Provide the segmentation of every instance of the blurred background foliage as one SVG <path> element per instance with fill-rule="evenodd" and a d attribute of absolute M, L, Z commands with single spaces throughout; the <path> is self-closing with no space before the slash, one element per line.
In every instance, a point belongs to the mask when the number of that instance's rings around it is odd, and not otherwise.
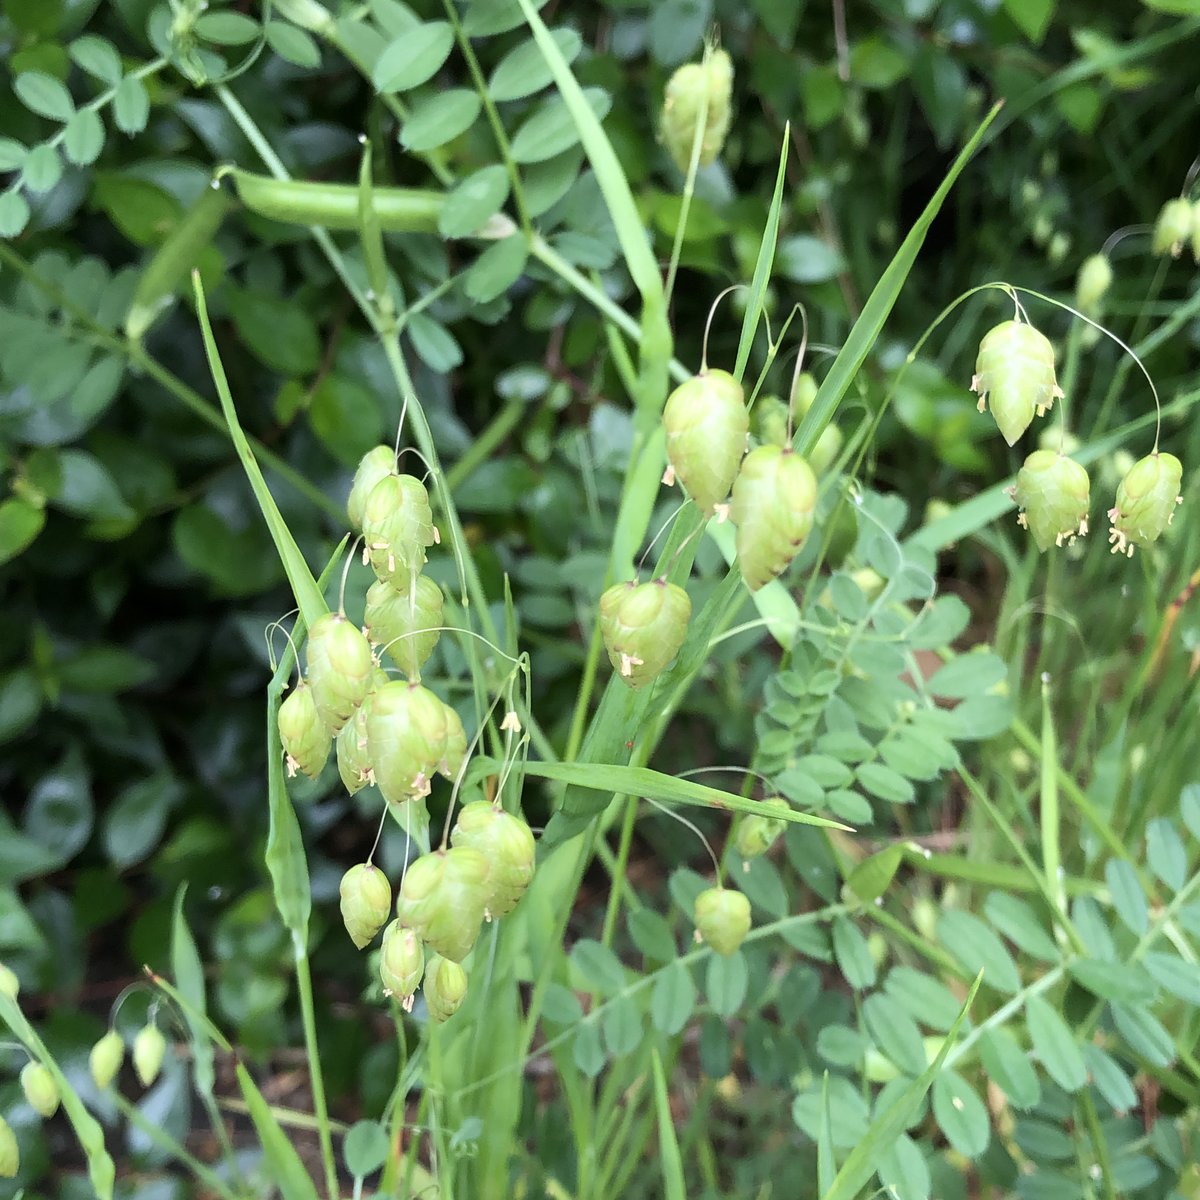
<path fill-rule="evenodd" d="M 67 1061 L 75 1061 L 143 963 L 164 967 L 174 893 L 184 881 L 222 1025 L 255 1056 L 294 1042 L 284 938 L 266 888 L 263 705 L 268 659 L 262 630 L 292 602 L 229 441 L 218 423 L 187 288 L 139 339 L 126 337 L 126 317 L 141 270 L 206 191 L 217 163 L 264 169 L 222 92 L 232 93 L 296 177 L 351 183 L 364 134 L 373 143 L 377 184 L 447 188 L 470 176 L 485 195 L 457 193 L 465 229 L 506 203 L 509 187 L 465 60 L 449 41 L 428 78 L 404 87 L 383 51 L 416 20 L 446 20 L 435 0 L 337 5 L 337 24 L 312 31 L 305 1 L 189 7 L 146 0 L 4 0 L 0 8 L 0 172 L 0 579 L 0 955 L 17 970 Z M 671 317 L 680 361 L 697 367 L 707 307 L 724 286 L 750 278 L 785 133 L 790 151 L 771 319 L 804 302 L 818 376 L 967 133 L 996 97 L 1007 103 L 985 149 L 955 189 L 841 418 L 844 433 L 873 418 L 905 355 L 946 304 L 978 283 L 1003 278 L 1070 301 L 1079 264 L 1119 228 L 1144 226 L 1182 185 L 1200 141 L 1194 72 L 1200 19 L 1191 1 L 863 0 L 838 12 L 817 0 L 615 0 L 585 5 L 553 0 L 542 9 L 595 103 L 665 263 L 679 222 L 681 178 L 655 136 L 664 82 L 714 25 L 735 63 L 735 119 L 721 162 L 700 172 Z M 388 236 L 390 260 L 403 292 L 410 363 L 491 599 L 511 577 L 536 684 L 535 711 L 554 742 L 564 741 L 632 431 L 618 371 L 596 312 L 541 261 L 484 262 L 476 245 L 429 235 Z M 240 212 L 226 184 L 230 211 L 198 258 L 243 423 L 301 480 L 269 472 L 278 502 L 311 563 L 323 565 L 345 527 L 337 512 L 359 454 L 394 432 L 400 409 L 379 350 L 305 231 Z M 547 243 L 619 304 L 633 295 L 601 196 L 511 3 L 457 6 L 520 163 L 525 207 Z M 874 486 L 906 501 L 910 530 L 933 500 L 959 503 L 1016 469 L 967 390 L 977 338 L 1003 307 L 983 296 L 941 326 L 877 427 L 866 466 Z M 693 768 L 701 744 L 719 761 L 748 762 L 771 646 L 717 656 L 655 765 Z M 354 953 L 318 927 L 315 965 L 332 1087 L 353 1109 L 381 1104 L 388 1051 L 359 1019 Z M 968 602 L 974 641 L 999 636 L 1018 669 L 1040 650 L 999 620 L 1004 579 L 1021 559 L 1005 527 L 942 554 L 943 584 Z M 1129 340 L 1196 291 L 1193 263 L 1153 260 L 1137 227 L 1116 248 L 1106 319 Z M 343 863 L 368 848 L 374 823 L 335 787 L 298 787 L 320 916 L 327 928 Z M 1063 682 L 1064 699 L 1122 671 L 1128 622 L 1111 616 L 1122 584 L 1112 575 L 1097 589 L 1055 578 L 1053 598 L 1087 634 L 1062 640 L 1087 669 Z M 1076 347 L 1067 369 L 1072 428 L 1088 438 L 1146 413 L 1151 398 L 1135 374 L 1113 392 L 1120 351 L 1105 340 Z M 1195 320 L 1156 347 L 1149 366 L 1167 403 L 1195 376 Z M 644 836 L 649 887 L 696 852 L 650 821 Z M 728 366 L 739 336 L 735 296 L 714 320 L 708 362 Z M 1127 576 L 1160 602 L 1182 568 L 1143 555 Z M 1192 465 L 1200 460 L 1196 429 L 1168 420 L 1163 442 Z M 706 1024 L 698 1053 L 719 1076 L 723 1044 Z M 698 589 L 719 578 L 719 555 L 701 550 Z M 769 1157 L 739 1167 L 748 1189 L 770 1174 Z M 767 388 L 785 395 L 792 365 L 779 361 Z M 181 1085 L 162 1106 L 186 1128 Z M 762 1048 L 756 1072 L 769 1083 L 776 1051 Z M 1061 338 L 1063 314 L 1043 309 L 1044 329 Z M 464 673 L 447 649 L 438 667 L 451 681 Z M 1082 757 L 1113 732 L 1084 730 Z M 935 801 L 917 819 L 927 831 L 940 820 Z M 1195 615 L 1180 627 L 1196 643 Z"/>

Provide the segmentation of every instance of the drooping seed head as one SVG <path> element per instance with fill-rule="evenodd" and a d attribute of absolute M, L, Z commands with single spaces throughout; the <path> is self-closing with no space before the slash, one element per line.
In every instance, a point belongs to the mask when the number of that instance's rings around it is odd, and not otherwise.
<path fill-rule="evenodd" d="M 30 1061 L 21 1069 L 20 1082 L 26 1101 L 41 1116 L 48 1119 L 53 1116 L 60 1104 L 60 1092 L 53 1075 L 45 1065 L 39 1062 Z"/>
<path fill-rule="evenodd" d="M 149 1088 L 158 1077 L 164 1060 L 167 1047 L 166 1039 L 156 1024 L 151 1021 L 141 1028 L 135 1037 L 132 1052 L 132 1060 L 136 1075 L 143 1087 Z"/>
<path fill-rule="evenodd" d="M 330 733 L 318 712 L 311 687 L 303 679 L 284 699 L 277 710 L 277 723 L 289 777 L 294 776 L 298 770 L 310 779 L 317 779 L 324 767 L 330 751 L 331 741 Z"/>
<path fill-rule="evenodd" d="M 730 956 L 738 949 L 751 927 L 751 912 L 749 900 L 743 893 L 721 887 L 713 887 L 700 893 L 695 902 L 694 920 L 701 939 L 706 942 L 718 953 L 724 956 Z"/>
<path fill-rule="evenodd" d="M 0 993 L 15 1001 L 19 994 L 19 980 L 15 973 L 6 965 L 0 962 Z"/>
<path fill-rule="evenodd" d="M 744 453 L 749 424 L 742 387 L 733 376 L 723 370 L 710 370 L 681 383 L 669 396 L 663 411 L 667 456 L 679 480 L 702 512 L 710 515 L 727 496 Z"/>
<path fill-rule="evenodd" d="M 748 588 L 754 592 L 786 569 L 800 549 L 812 528 L 817 496 L 817 481 L 812 469 L 804 459 L 790 450 L 772 446 L 762 446 L 748 454 L 734 483 L 730 516 L 737 529 L 735 541 L 739 563 Z"/>
<path fill-rule="evenodd" d="M 787 821 L 781 817 L 773 816 L 765 812 L 743 815 L 738 822 L 734 839 L 735 848 L 744 860 L 748 860 L 761 856 L 773 845 L 786 829 Z M 789 803 L 780 797 L 772 797 L 762 801 L 762 808 L 778 812 L 790 812 Z"/>
<path fill-rule="evenodd" d="M 19 1147 L 14 1132 L 4 1118 L 0 1115 L 0 1178 L 12 1178 L 17 1175 L 20 1164 Z"/>
<path fill-rule="evenodd" d="M 359 628 L 340 613 L 327 613 L 316 621 L 309 632 L 307 642 L 307 679 L 317 713 L 331 736 L 338 733 L 365 697 L 370 688 L 375 665 L 368 641 Z"/>
<path fill-rule="evenodd" d="M 348 722 L 343 727 L 336 738 L 338 770 L 343 783 L 351 796 L 375 781 L 368 737 L 368 721 L 377 689 L 390 682 L 387 673 L 381 669 L 376 669 L 372 674 L 371 688 Z"/>
<path fill-rule="evenodd" d="M 125 1046 L 120 1034 L 110 1029 L 92 1048 L 89 1055 L 89 1064 L 91 1075 L 96 1087 L 103 1092 L 108 1088 L 118 1073 L 124 1061 Z"/>
<path fill-rule="evenodd" d="M 418 680 L 420 671 L 438 642 L 443 621 L 443 595 L 436 583 L 424 575 L 413 578 L 407 585 L 398 588 L 389 583 L 376 581 L 367 592 L 364 622 L 368 638 L 373 645 L 386 648 L 387 655 L 411 679 Z"/>
<path fill-rule="evenodd" d="M 413 996 L 421 980 L 425 963 L 424 949 L 419 936 L 414 930 L 403 926 L 399 920 L 392 920 L 384 932 L 379 969 L 385 994 L 395 998 L 407 1010 L 411 1009 Z"/>
<path fill-rule="evenodd" d="M 1056 451 L 1038 450 L 1028 456 L 1017 476 L 1016 484 L 1009 493 L 1021 509 L 1017 522 L 1029 529 L 1039 549 L 1044 551 L 1053 546 L 1061 546 L 1064 539 L 1071 541 L 1088 531 L 1087 517 L 1090 498 L 1090 482 L 1087 472 L 1080 464 Z"/>
<path fill-rule="evenodd" d="M 1159 538 L 1173 519 L 1175 507 L 1183 501 L 1181 496 L 1182 464 L 1176 456 L 1162 451 L 1141 458 L 1125 475 L 1117 488 L 1115 505 L 1108 513 L 1111 523 L 1109 538 L 1114 553 L 1125 553 L 1131 557 L 1136 546 L 1147 546 Z"/>
<path fill-rule="evenodd" d="M 512 911 L 530 883 L 534 871 L 535 843 L 532 831 L 525 820 L 481 799 L 466 805 L 461 809 L 451 836 L 452 845 L 473 847 L 485 856 L 491 864 L 485 910 L 490 917 L 502 918 Z"/>
<path fill-rule="evenodd" d="M 387 921 L 391 910 L 392 894 L 390 885 L 385 874 L 372 864 L 362 863 L 353 866 L 345 872 L 339 885 L 340 909 L 345 928 L 357 948 L 362 949 L 372 940 Z"/>
<path fill-rule="evenodd" d="M 607 589 L 600 599 L 600 616 L 602 636 L 610 661 L 620 677 L 631 688 L 638 689 L 655 679 L 673 660 L 685 640 L 691 612 L 691 603 L 684 589 L 663 579 L 657 579 L 643 584 L 621 583 Z"/>
<path fill-rule="evenodd" d="M 347 503 L 347 509 L 352 529 L 361 532 L 364 508 L 367 498 L 378 483 L 386 476 L 396 472 L 396 457 L 392 446 L 380 445 L 365 453 L 357 468 Z"/>
<path fill-rule="evenodd" d="M 472 847 L 458 846 L 424 855 L 408 866 L 397 904 L 397 915 L 402 924 L 415 930 L 440 955 L 455 962 L 461 962 L 473 947 L 485 917 L 491 865 L 484 855 Z"/>
<path fill-rule="evenodd" d="M 699 159 L 700 166 L 706 166 L 715 161 L 724 144 L 731 123 L 733 70 L 731 58 L 723 49 L 712 49 L 702 63 L 685 64 L 676 70 L 667 84 L 660 121 L 661 138 L 673 160 L 682 172 L 687 170 L 705 96 L 707 100 Z"/>
<path fill-rule="evenodd" d="M 1155 225 L 1152 237 L 1152 253 L 1157 255 L 1168 254 L 1175 258 L 1179 257 L 1184 245 L 1191 240 L 1195 232 L 1195 225 L 1193 205 L 1187 200 L 1181 197 L 1176 197 L 1166 202 L 1160 210 Z"/>
<path fill-rule="evenodd" d="M 437 541 L 427 489 L 422 482 L 411 475 L 390 473 L 377 483 L 368 496 L 363 507 L 362 528 L 365 546 L 364 559 L 369 562 L 380 580 L 402 587 L 420 572 L 426 560 L 425 549 Z"/>
<path fill-rule="evenodd" d="M 451 716 L 457 717 L 436 695 L 420 685 L 401 681 L 390 681 L 375 692 L 367 719 L 367 740 L 375 781 L 385 799 L 391 803 L 401 803 L 429 794 L 431 778 L 447 761 L 452 730 Z"/>
<path fill-rule="evenodd" d="M 1096 253 L 1086 259 L 1081 266 L 1077 277 L 1075 295 L 1075 304 L 1085 315 L 1094 316 L 1099 312 L 1101 303 L 1111 286 L 1113 279 L 1113 271 L 1110 260 L 1103 253 Z"/>
<path fill-rule="evenodd" d="M 1053 347 L 1047 338 L 1025 321 L 1011 320 L 997 325 L 985 335 L 981 342 L 971 387 L 980 397 L 978 406 L 981 413 L 989 405 L 998 427 L 1009 445 L 1013 445 L 1033 420 L 1034 415 L 1042 416 L 1052 407 L 1054 399 L 1063 394 L 1056 381 Z"/>
<path fill-rule="evenodd" d="M 427 967 L 423 991 L 430 1017 L 436 1023 L 442 1023 L 450 1019 L 460 1008 L 466 996 L 468 984 L 467 971 L 459 964 L 438 956 L 431 959 Z"/>

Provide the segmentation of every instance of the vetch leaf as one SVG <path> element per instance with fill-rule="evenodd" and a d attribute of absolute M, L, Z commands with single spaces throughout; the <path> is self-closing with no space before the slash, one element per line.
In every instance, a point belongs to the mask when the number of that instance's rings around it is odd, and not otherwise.
<path fill-rule="evenodd" d="M 1113 858 L 1105 866 L 1105 877 L 1113 904 L 1119 918 L 1130 931 L 1140 936 L 1145 933 L 1149 925 L 1148 904 L 1136 872 L 1132 864 L 1123 859 Z"/>
<path fill-rule="evenodd" d="M 946 986 L 932 977 L 909 966 L 902 965 L 892 968 L 885 981 L 884 989 L 888 996 L 904 1007 L 908 1014 L 921 1024 L 944 1033 L 951 1027 L 959 1011 L 958 1001 Z"/>
<path fill-rule="evenodd" d="M 636 947 L 647 959 L 670 963 L 677 955 L 675 938 L 665 917 L 647 906 L 630 913 L 627 922 L 630 935 Z"/>
<path fill-rule="evenodd" d="M 41 71 L 28 71 L 18 75 L 13 82 L 13 90 L 23 105 L 38 115 L 65 123 L 75 112 L 74 102 L 66 86 L 56 78 Z"/>
<path fill-rule="evenodd" d="M 520 99 L 534 94 L 553 82 L 553 72 L 536 41 L 531 39 L 516 46 L 503 57 L 493 72 L 487 89 L 494 100 L 503 102 Z M 574 29 L 560 28 L 549 32 L 565 62 L 573 62 L 582 47 L 582 38 Z"/>
<path fill-rule="evenodd" d="M 888 996 L 877 993 L 870 996 L 864 1001 L 862 1010 L 867 1030 L 878 1049 L 904 1073 L 916 1077 L 927 1067 L 927 1060 L 920 1032 L 912 1018 Z"/>
<path fill-rule="evenodd" d="M 419 153 L 434 149 L 447 143 L 458 137 L 470 127 L 479 115 L 481 102 L 477 94 L 467 89 L 449 89 L 433 93 L 415 104 L 400 133 L 401 144 L 410 151 Z"/>
<path fill-rule="evenodd" d="M 834 953 L 837 964 L 848 984 L 856 990 L 864 990 L 874 986 L 876 978 L 875 965 L 865 938 L 854 923 L 844 918 L 838 918 L 832 924 L 832 937 Z"/>
<path fill-rule="evenodd" d="M 1141 959 L 1147 971 L 1163 988 L 1192 1005 L 1200 1005 L 1200 964 L 1188 962 L 1169 952 L 1149 952 Z"/>
<path fill-rule="evenodd" d="M 512 140 L 511 149 L 513 160 L 522 164 L 537 163 L 553 158 L 579 142 L 580 134 L 571 110 L 565 99 L 560 96 L 552 96 L 542 102 L 518 129 Z M 601 121 L 611 108 L 611 96 L 601 88 L 583 88 L 583 96 L 594 117 Z"/>
<path fill-rule="evenodd" d="M 668 1036 L 673 1036 L 681 1031 L 691 1017 L 695 1005 L 696 991 L 690 971 L 676 960 L 661 971 L 653 987 L 651 999 L 651 1018 L 656 1029 Z"/>
<path fill-rule="evenodd" d="M 708 1002 L 717 1013 L 729 1018 L 737 1013 L 745 999 L 749 980 L 748 970 L 743 952 L 739 949 L 731 955 L 710 955 L 706 972 L 705 993 Z"/>
<path fill-rule="evenodd" d="M 589 1078 L 595 1078 L 603 1068 L 606 1058 L 599 1031 L 595 1022 L 589 1020 L 580 1025 L 574 1038 L 572 1050 L 575 1064 Z"/>
<path fill-rule="evenodd" d="M 429 21 L 407 31 L 393 41 L 383 50 L 372 71 L 372 79 L 379 92 L 397 92 L 410 89 L 428 81 L 446 62 L 454 43 L 453 28 L 446 21 Z"/>
<path fill-rule="evenodd" d="M 1019 1109 L 1031 1109 L 1037 1105 L 1041 1097 L 1041 1089 L 1036 1072 L 1026 1051 L 1009 1031 L 1002 1026 L 985 1031 L 979 1039 L 980 1058 L 988 1078 L 1002 1089 L 1012 1106 Z"/>
<path fill-rule="evenodd" d="M 461 180 L 447 196 L 438 217 L 438 231 L 446 238 L 465 237 L 482 227 L 485 222 L 500 209 L 508 195 L 510 183 L 507 171 L 499 164 L 484 167 Z"/>
<path fill-rule="evenodd" d="M 122 77 L 122 69 L 120 57 L 112 43 L 101 37 L 93 35 L 85 35 L 72 42 L 68 48 L 68 52 L 72 60 L 83 70 L 102 82 L 111 86 L 118 84 Z"/>
<path fill-rule="evenodd" d="M 1115 1002 L 1110 1004 L 1114 1025 L 1133 1051 L 1154 1066 L 1167 1067 L 1176 1059 L 1175 1043 L 1170 1034 L 1157 1019 L 1145 1007 L 1135 1007 Z"/>
<path fill-rule="evenodd" d="M 580 975 L 586 986 L 605 996 L 612 996 L 623 990 L 626 980 L 625 969 L 613 951 L 599 942 L 589 939 L 582 939 L 573 946 L 569 956 L 571 964 Z"/>
<path fill-rule="evenodd" d="M 1067 1092 L 1076 1092 L 1087 1083 L 1087 1071 L 1081 1051 L 1066 1023 L 1056 1010 L 1040 996 L 1029 996 L 1025 1003 L 1026 1018 L 1033 1047 L 1044 1068 L 1053 1080 Z"/>
<path fill-rule="evenodd" d="M 137 77 L 130 75 L 122 80 L 115 94 L 112 109 L 115 122 L 118 128 L 129 135 L 137 134 L 144 129 L 148 121 L 150 105 L 149 96 L 145 86 Z"/>
<path fill-rule="evenodd" d="M 63 149 L 66 155 L 71 162 L 77 165 L 87 165 L 95 161 L 103 149 L 105 138 L 105 130 L 100 116 L 93 109 L 81 109 L 69 120 L 64 131 Z"/>
<path fill-rule="evenodd" d="M 1147 862 L 1156 877 L 1173 890 L 1178 892 L 1187 879 L 1187 852 L 1172 822 L 1165 818 L 1157 818 L 1148 823 L 1146 837 Z"/>
<path fill-rule="evenodd" d="M 940 915 L 937 925 L 938 941 L 972 974 L 982 971 L 985 984 L 1007 994 L 1013 994 L 1020 988 L 1020 977 L 1012 957 L 992 929 L 972 914 L 958 910 L 946 910 Z"/>
<path fill-rule="evenodd" d="M 984 906 L 985 914 L 997 930 L 1026 953 L 1044 962 L 1057 963 L 1062 955 L 1041 919 L 1029 904 L 1008 892 L 992 891 L 988 896 Z"/>
<path fill-rule="evenodd" d="M 351 1175 L 361 1178 L 371 1174 L 380 1169 L 386 1162 L 390 1148 L 390 1141 L 387 1130 L 378 1122 L 369 1120 L 359 1120 L 346 1133 L 343 1144 L 343 1156 L 346 1167 Z"/>

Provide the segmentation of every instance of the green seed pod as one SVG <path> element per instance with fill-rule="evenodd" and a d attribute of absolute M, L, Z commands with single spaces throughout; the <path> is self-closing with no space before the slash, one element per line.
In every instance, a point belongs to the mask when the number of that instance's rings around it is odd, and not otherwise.
<path fill-rule="evenodd" d="M 439 539 L 433 523 L 428 493 L 421 481 L 410 475 L 389 473 L 375 485 L 367 497 L 362 509 L 362 531 L 364 538 L 364 562 L 369 561 L 378 579 L 404 588 L 420 571 L 426 560 L 425 549 Z"/>
<path fill-rule="evenodd" d="M 364 787 L 375 782 L 368 737 L 368 722 L 377 689 L 390 681 L 387 672 L 377 668 L 372 675 L 371 688 L 350 719 L 337 735 L 337 760 L 340 776 L 349 793 L 353 795 Z"/>
<path fill-rule="evenodd" d="M 1159 255 L 1168 253 L 1175 258 L 1179 257 L 1184 244 L 1190 241 L 1195 231 L 1195 226 L 1192 203 L 1181 197 L 1177 197 L 1166 202 L 1160 211 L 1154 229 L 1152 239 L 1152 253 Z"/>
<path fill-rule="evenodd" d="M 4 1118 L 0 1116 L 0 1178 L 12 1178 L 16 1176 L 20 1165 L 19 1147 L 14 1132 Z"/>
<path fill-rule="evenodd" d="M 51 1118 L 59 1107 L 60 1101 L 59 1089 L 53 1075 L 45 1065 L 39 1062 L 31 1061 L 25 1065 L 20 1074 L 20 1083 L 27 1102 L 43 1118 Z"/>
<path fill-rule="evenodd" d="M 512 911 L 530 883 L 534 872 L 535 844 L 532 832 L 525 820 L 481 799 L 466 805 L 461 810 L 451 835 L 451 845 L 473 847 L 485 856 L 491 864 L 486 903 L 487 916 L 500 918 Z"/>
<path fill-rule="evenodd" d="M 110 1030 L 92 1047 L 89 1057 L 89 1064 L 92 1077 L 96 1087 L 102 1091 L 106 1090 L 111 1084 L 120 1070 L 125 1057 L 125 1045 L 120 1035 L 114 1030 Z"/>
<path fill-rule="evenodd" d="M 815 401 L 819 389 L 815 377 L 809 372 L 805 371 L 799 374 L 796 378 L 791 392 L 794 421 L 798 423 L 807 415 Z"/>
<path fill-rule="evenodd" d="M 661 139 L 680 171 L 687 171 L 704 98 L 707 94 L 707 107 L 698 163 L 705 167 L 714 162 L 722 149 L 731 123 L 733 70 L 731 58 L 724 49 L 712 49 L 701 63 L 686 64 L 675 71 L 667 85 L 660 120 Z"/>
<path fill-rule="evenodd" d="M 780 817 L 774 817 L 764 813 L 743 815 L 737 825 L 734 840 L 735 849 L 746 861 L 763 855 L 784 832 L 788 822 Z M 787 801 L 779 797 L 771 797 L 762 802 L 764 808 L 779 812 L 790 812 L 790 806 Z"/>
<path fill-rule="evenodd" d="M 696 899 L 694 917 L 698 939 L 706 942 L 718 953 L 724 956 L 730 956 L 738 949 L 751 927 L 751 912 L 750 903 L 745 894 L 718 886 L 703 891 Z"/>
<path fill-rule="evenodd" d="M 392 447 L 380 445 L 367 452 L 362 458 L 357 468 L 347 503 L 347 510 L 352 528 L 361 532 L 364 508 L 367 498 L 379 482 L 396 471 L 396 456 Z"/>
<path fill-rule="evenodd" d="M 15 1001 L 19 994 L 19 981 L 17 975 L 6 965 L 0 962 L 0 993 Z"/>
<path fill-rule="evenodd" d="M 1047 338 L 1027 323 L 1015 319 L 998 324 L 984 336 L 979 347 L 976 369 L 970 388 L 979 394 L 978 408 L 982 413 L 990 402 L 993 418 L 1009 445 L 1013 445 L 1033 420 L 1034 415 L 1043 416 L 1062 393 L 1056 382 L 1053 347 Z"/>
<path fill-rule="evenodd" d="M 425 963 L 424 950 L 419 936 L 413 929 L 404 927 L 399 920 L 393 920 L 384 932 L 379 968 L 381 980 L 386 995 L 396 998 L 406 1010 L 411 1010 L 413 997 L 423 974 Z"/>
<path fill-rule="evenodd" d="M 1061 546 L 1064 538 L 1070 541 L 1087 532 L 1087 517 L 1090 495 L 1090 484 L 1087 472 L 1080 464 L 1056 451 L 1038 449 L 1028 456 L 1017 476 L 1016 485 L 1008 492 L 1021 508 L 1017 522 L 1029 529 L 1039 549 L 1044 551 L 1052 546 Z"/>
<path fill-rule="evenodd" d="M 158 1077 L 164 1060 L 167 1047 L 166 1039 L 156 1024 L 151 1021 L 139 1030 L 134 1040 L 132 1054 L 133 1065 L 138 1079 L 144 1088 L 149 1088 Z"/>
<path fill-rule="evenodd" d="M 420 669 L 428 659 L 439 639 L 443 618 L 443 594 L 435 582 L 422 575 L 412 579 L 407 586 L 399 588 L 378 580 L 367 591 L 364 621 L 368 638 L 373 645 L 385 647 L 389 658 L 411 679 L 419 679 Z"/>
<path fill-rule="evenodd" d="M 479 851 L 466 845 L 424 855 L 409 865 L 402 884 L 396 913 L 402 924 L 414 930 L 441 956 L 455 962 L 461 962 L 474 946 L 484 919 L 489 886 L 490 861 Z"/>
<path fill-rule="evenodd" d="M 460 1008 L 466 996 L 468 981 L 466 971 L 460 964 L 441 957 L 434 957 L 428 965 L 424 985 L 424 995 L 431 1019 L 439 1024 L 449 1020 Z"/>
<path fill-rule="evenodd" d="M 449 772 L 452 757 L 458 750 L 455 726 L 462 728 L 457 716 L 434 694 L 418 684 L 392 680 L 375 691 L 367 720 L 367 740 L 375 781 L 385 799 L 392 803 L 400 803 L 429 794 L 431 777 L 437 771 Z"/>
<path fill-rule="evenodd" d="M 1086 259 L 1081 266 L 1076 280 L 1075 301 L 1076 307 L 1087 315 L 1095 315 L 1100 309 L 1101 302 L 1111 286 L 1113 279 L 1113 270 L 1109 259 L 1103 253 L 1097 253 Z"/>
<path fill-rule="evenodd" d="M 318 712 L 311 687 L 302 679 L 282 702 L 277 713 L 277 724 L 285 755 L 288 776 L 293 777 L 298 770 L 310 779 L 316 779 L 322 771 L 329 756 L 331 741 L 330 734 Z"/>
<path fill-rule="evenodd" d="M 684 642 L 691 613 L 691 602 L 682 587 L 661 578 L 645 583 L 621 583 L 607 589 L 600 599 L 601 630 L 610 661 L 622 680 L 633 689 L 638 689 L 655 679 L 672 661 Z"/>
<path fill-rule="evenodd" d="M 336 735 L 362 702 L 370 688 L 375 666 L 369 643 L 361 630 L 340 613 L 327 613 L 317 620 L 309 632 L 307 642 L 307 679 L 318 714 L 330 735 Z"/>
<path fill-rule="evenodd" d="M 734 484 L 730 516 L 737 528 L 735 544 L 743 576 L 749 589 L 756 591 L 784 570 L 796 555 L 812 528 L 817 496 L 816 477 L 807 462 L 789 449 L 764 445 L 748 454 Z"/>
<path fill-rule="evenodd" d="M 676 474 L 690 496 L 705 514 L 710 514 L 726 499 L 744 452 L 749 423 L 742 387 L 728 372 L 711 370 L 695 376 L 678 386 L 668 398 L 663 413 L 668 458 Z"/>
<path fill-rule="evenodd" d="M 826 474 L 838 457 L 843 445 L 843 437 L 837 425 L 829 424 L 823 430 L 809 456 L 808 461 L 813 473 L 819 477 Z"/>
<path fill-rule="evenodd" d="M 1113 553 L 1124 553 L 1131 557 L 1136 546 L 1145 547 L 1157 540 L 1172 522 L 1176 505 L 1181 503 L 1182 464 L 1178 458 L 1168 453 L 1156 452 L 1139 460 L 1124 476 L 1117 488 L 1115 505 L 1108 513 L 1112 526 L 1109 535 Z"/>
<path fill-rule="evenodd" d="M 767 444 L 782 447 L 788 443 L 788 409 L 786 404 L 776 396 L 765 396 L 759 398 L 750 414 L 752 432 L 761 444 Z"/>
<path fill-rule="evenodd" d="M 438 765 L 438 772 L 451 781 L 457 778 L 462 769 L 467 753 L 467 737 L 461 720 L 456 711 L 444 703 L 447 731 L 442 761 Z"/>
<path fill-rule="evenodd" d="M 391 887 L 384 873 L 372 864 L 363 863 L 352 866 L 343 876 L 339 888 L 341 913 L 344 925 L 356 947 L 361 950 L 372 940 L 388 920 L 392 902 Z"/>

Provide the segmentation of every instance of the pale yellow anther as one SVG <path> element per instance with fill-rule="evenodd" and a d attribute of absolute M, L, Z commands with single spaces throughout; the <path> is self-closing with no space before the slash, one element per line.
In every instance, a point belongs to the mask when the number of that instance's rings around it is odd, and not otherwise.
<path fill-rule="evenodd" d="M 517 713 L 512 710 L 508 710 L 500 725 L 500 731 L 519 733 L 522 727 Z"/>

